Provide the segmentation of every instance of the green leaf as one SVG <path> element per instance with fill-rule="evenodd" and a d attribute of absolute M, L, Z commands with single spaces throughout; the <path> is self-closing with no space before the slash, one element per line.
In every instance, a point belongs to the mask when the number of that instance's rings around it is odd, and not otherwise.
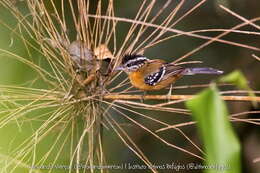
<path fill-rule="evenodd" d="M 233 130 L 228 118 L 228 113 L 226 105 L 224 101 L 222 100 L 218 91 L 214 84 L 209 88 L 200 93 L 194 98 L 186 102 L 186 106 L 192 111 L 192 116 L 197 122 L 198 131 L 201 137 L 204 144 L 204 148 L 206 153 L 205 159 L 205 164 L 213 167 L 205 170 L 205 172 L 210 173 L 217 173 L 221 172 L 230 173 L 237 173 L 241 172 L 240 157 L 240 144 Z"/>
<path fill-rule="evenodd" d="M 253 97 L 257 96 L 253 93 L 253 90 L 249 87 L 248 82 L 246 78 L 242 72 L 238 70 L 236 70 L 220 78 L 218 81 L 224 83 L 230 83 L 236 86 L 240 89 L 248 90 L 248 95 L 252 97 Z M 258 102 L 254 101 L 251 103 L 256 107 L 257 107 L 257 103 Z"/>
<path fill-rule="evenodd" d="M 236 70 L 224 76 L 219 79 L 219 82 L 228 83 L 234 84 L 235 85 L 239 88 L 242 89 L 246 89 L 246 90 L 250 88 L 248 85 L 247 79 L 246 78 L 242 72 L 238 70 Z"/>

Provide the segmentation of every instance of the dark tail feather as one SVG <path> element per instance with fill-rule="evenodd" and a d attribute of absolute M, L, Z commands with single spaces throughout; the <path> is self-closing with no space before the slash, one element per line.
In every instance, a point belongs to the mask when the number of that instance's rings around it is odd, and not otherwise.
<path fill-rule="evenodd" d="M 183 75 L 187 75 L 202 74 L 221 74 L 224 72 L 216 69 L 210 68 L 187 68 L 183 71 Z"/>

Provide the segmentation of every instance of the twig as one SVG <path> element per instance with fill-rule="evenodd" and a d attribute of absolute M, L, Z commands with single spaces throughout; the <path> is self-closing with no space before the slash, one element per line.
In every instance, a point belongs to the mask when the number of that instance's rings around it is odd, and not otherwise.
<path fill-rule="evenodd" d="M 260 157 L 256 158 L 253 160 L 253 164 L 254 163 L 260 162 Z"/>
<path fill-rule="evenodd" d="M 257 60 L 260 61 L 260 57 L 259 57 L 254 54 L 251 55 Z"/>
<path fill-rule="evenodd" d="M 156 133 L 170 129 L 181 127 L 195 124 L 197 123 L 195 121 L 191 121 L 191 122 L 180 123 L 175 125 L 168 126 L 163 128 L 161 128 L 155 131 L 158 132 Z"/>
<path fill-rule="evenodd" d="M 87 14 L 88 17 L 93 18 L 97 18 L 109 20 L 114 20 L 122 22 L 133 23 L 137 24 L 142 25 L 148 26 L 154 28 L 159 28 L 159 29 L 171 32 L 177 33 L 181 35 L 191 36 L 192 37 L 204 39 L 209 40 L 209 41 L 205 43 L 209 44 L 213 42 L 219 42 L 237 46 L 247 48 L 253 50 L 259 51 L 260 50 L 258 47 L 250 46 L 225 40 L 219 39 L 224 35 L 225 35 L 233 30 L 248 24 L 248 21 L 247 23 L 243 23 L 239 25 L 238 25 L 231 29 L 223 33 L 216 37 L 209 37 L 201 35 L 194 34 L 191 32 L 186 32 L 178 30 L 171 28 L 169 28 L 162 26 L 154 24 L 136 20 L 125 18 L 119 17 L 103 16 L 101 15 Z M 260 20 L 259 16 L 258 18 L 257 18 L 250 20 L 251 23 L 256 21 Z M 205 46 L 204 43 L 203 46 Z"/>
<path fill-rule="evenodd" d="M 194 97 L 196 95 L 173 95 L 169 96 L 165 95 L 144 95 L 146 96 L 140 95 L 114 95 L 110 94 L 112 95 L 106 95 L 105 94 L 104 99 L 113 100 L 140 100 L 144 99 L 151 100 L 166 100 L 168 99 L 173 100 L 177 100 L 190 99 Z M 257 97 L 245 96 L 221 96 L 222 99 L 228 101 L 255 101 L 260 102 L 260 97 L 256 96 Z"/>

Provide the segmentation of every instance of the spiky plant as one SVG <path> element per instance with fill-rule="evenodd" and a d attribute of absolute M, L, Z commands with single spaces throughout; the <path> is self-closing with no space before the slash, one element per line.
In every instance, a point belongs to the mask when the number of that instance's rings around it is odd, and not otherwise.
<path fill-rule="evenodd" d="M 220 42 L 226 44 L 238 46 L 253 50 L 259 51 L 259 48 L 240 43 L 220 39 L 229 33 L 233 32 L 260 35 L 256 32 L 237 30 L 243 26 L 253 24 L 258 18 L 250 21 L 243 18 L 242 23 L 230 29 L 210 29 L 185 32 L 174 28 L 177 24 L 207 1 L 201 0 L 182 15 L 176 16 L 185 3 L 184 0 L 177 3 L 170 0 L 164 2 L 145 0 L 140 2 L 134 18 L 116 17 L 115 12 L 116 5 L 113 0 L 101 1 L 79 1 L 28 0 L 23 2 L 10 0 L 1 0 L 1 6 L 12 20 L 16 20 L 16 24 L 10 24 L 6 21 L 1 20 L 1 24 L 9 30 L 12 41 L 10 50 L 0 49 L 2 56 L 6 58 L 12 58 L 25 64 L 32 69 L 31 78 L 28 82 L 22 85 L 1 85 L 1 112 L 0 127 L 4 128 L 15 122 L 17 129 L 32 127 L 26 136 L 19 145 L 10 148 L 10 152 L 0 157 L 8 161 L 3 163 L 3 171 L 10 172 L 22 169 L 36 172 L 46 168 L 50 172 L 60 169 L 66 169 L 72 172 L 94 172 L 98 166 L 108 165 L 105 154 L 110 155 L 109 148 L 104 146 L 105 140 L 113 139 L 112 130 L 129 150 L 133 152 L 153 173 L 158 171 L 144 149 L 137 144 L 135 130 L 146 132 L 162 143 L 196 158 L 203 160 L 203 150 L 179 128 L 195 123 L 188 118 L 173 125 L 162 120 L 160 116 L 163 112 L 168 115 L 190 115 L 189 111 L 182 107 L 181 103 L 193 96 L 191 95 L 172 95 L 169 103 L 166 95 L 146 95 L 144 103 L 140 102 L 143 94 L 132 88 L 127 79 L 123 79 L 121 73 L 116 73 L 112 70 L 119 64 L 123 55 L 130 52 L 143 53 L 154 46 L 183 35 L 202 39 L 206 42 L 179 58 L 172 60 L 177 63 L 213 42 Z M 161 136 L 156 130 L 163 127 L 173 129 L 189 142 L 189 147 L 178 146 L 170 139 Z M 253 100 L 248 97 L 238 97 L 234 95 L 223 97 L 227 100 Z M 120 169 L 126 165 L 111 165 L 99 171 L 104 172 L 114 169 Z M 185 89 L 208 86 L 208 84 L 189 86 L 179 86 L 174 89 Z M 222 33 L 212 38 L 199 33 L 207 32 L 220 32 Z M 20 55 L 14 51 L 17 45 L 21 45 L 25 53 Z M 223 7 L 221 7 L 236 17 L 241 17 Z M 239 91 L 233 90 L 225 93 L 239 93 Z M 197 61 L 192 61 L 188 63 L 200 63 Z M 156 102 L 150 100 L 161 100 Z"/>

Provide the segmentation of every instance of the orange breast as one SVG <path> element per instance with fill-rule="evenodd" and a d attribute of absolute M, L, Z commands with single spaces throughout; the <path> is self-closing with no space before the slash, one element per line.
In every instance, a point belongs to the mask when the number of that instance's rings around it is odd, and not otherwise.
<path fill-rule="evenodd" d="M 129 78 L 131 82 L 132 85 L 137 88 L 141 90 L 147 91 L 152 90 L 159 90 L 167 87 L 171 84 L 175 82 L 180 76 L 173 76 L 168 78 L 168 79 L 160 81 L 160 82 L 153 86 L 149 85 L 146 84 L 143 77 L 142 73 L 138 72 L 133 72 L 129 74 Z"/>

